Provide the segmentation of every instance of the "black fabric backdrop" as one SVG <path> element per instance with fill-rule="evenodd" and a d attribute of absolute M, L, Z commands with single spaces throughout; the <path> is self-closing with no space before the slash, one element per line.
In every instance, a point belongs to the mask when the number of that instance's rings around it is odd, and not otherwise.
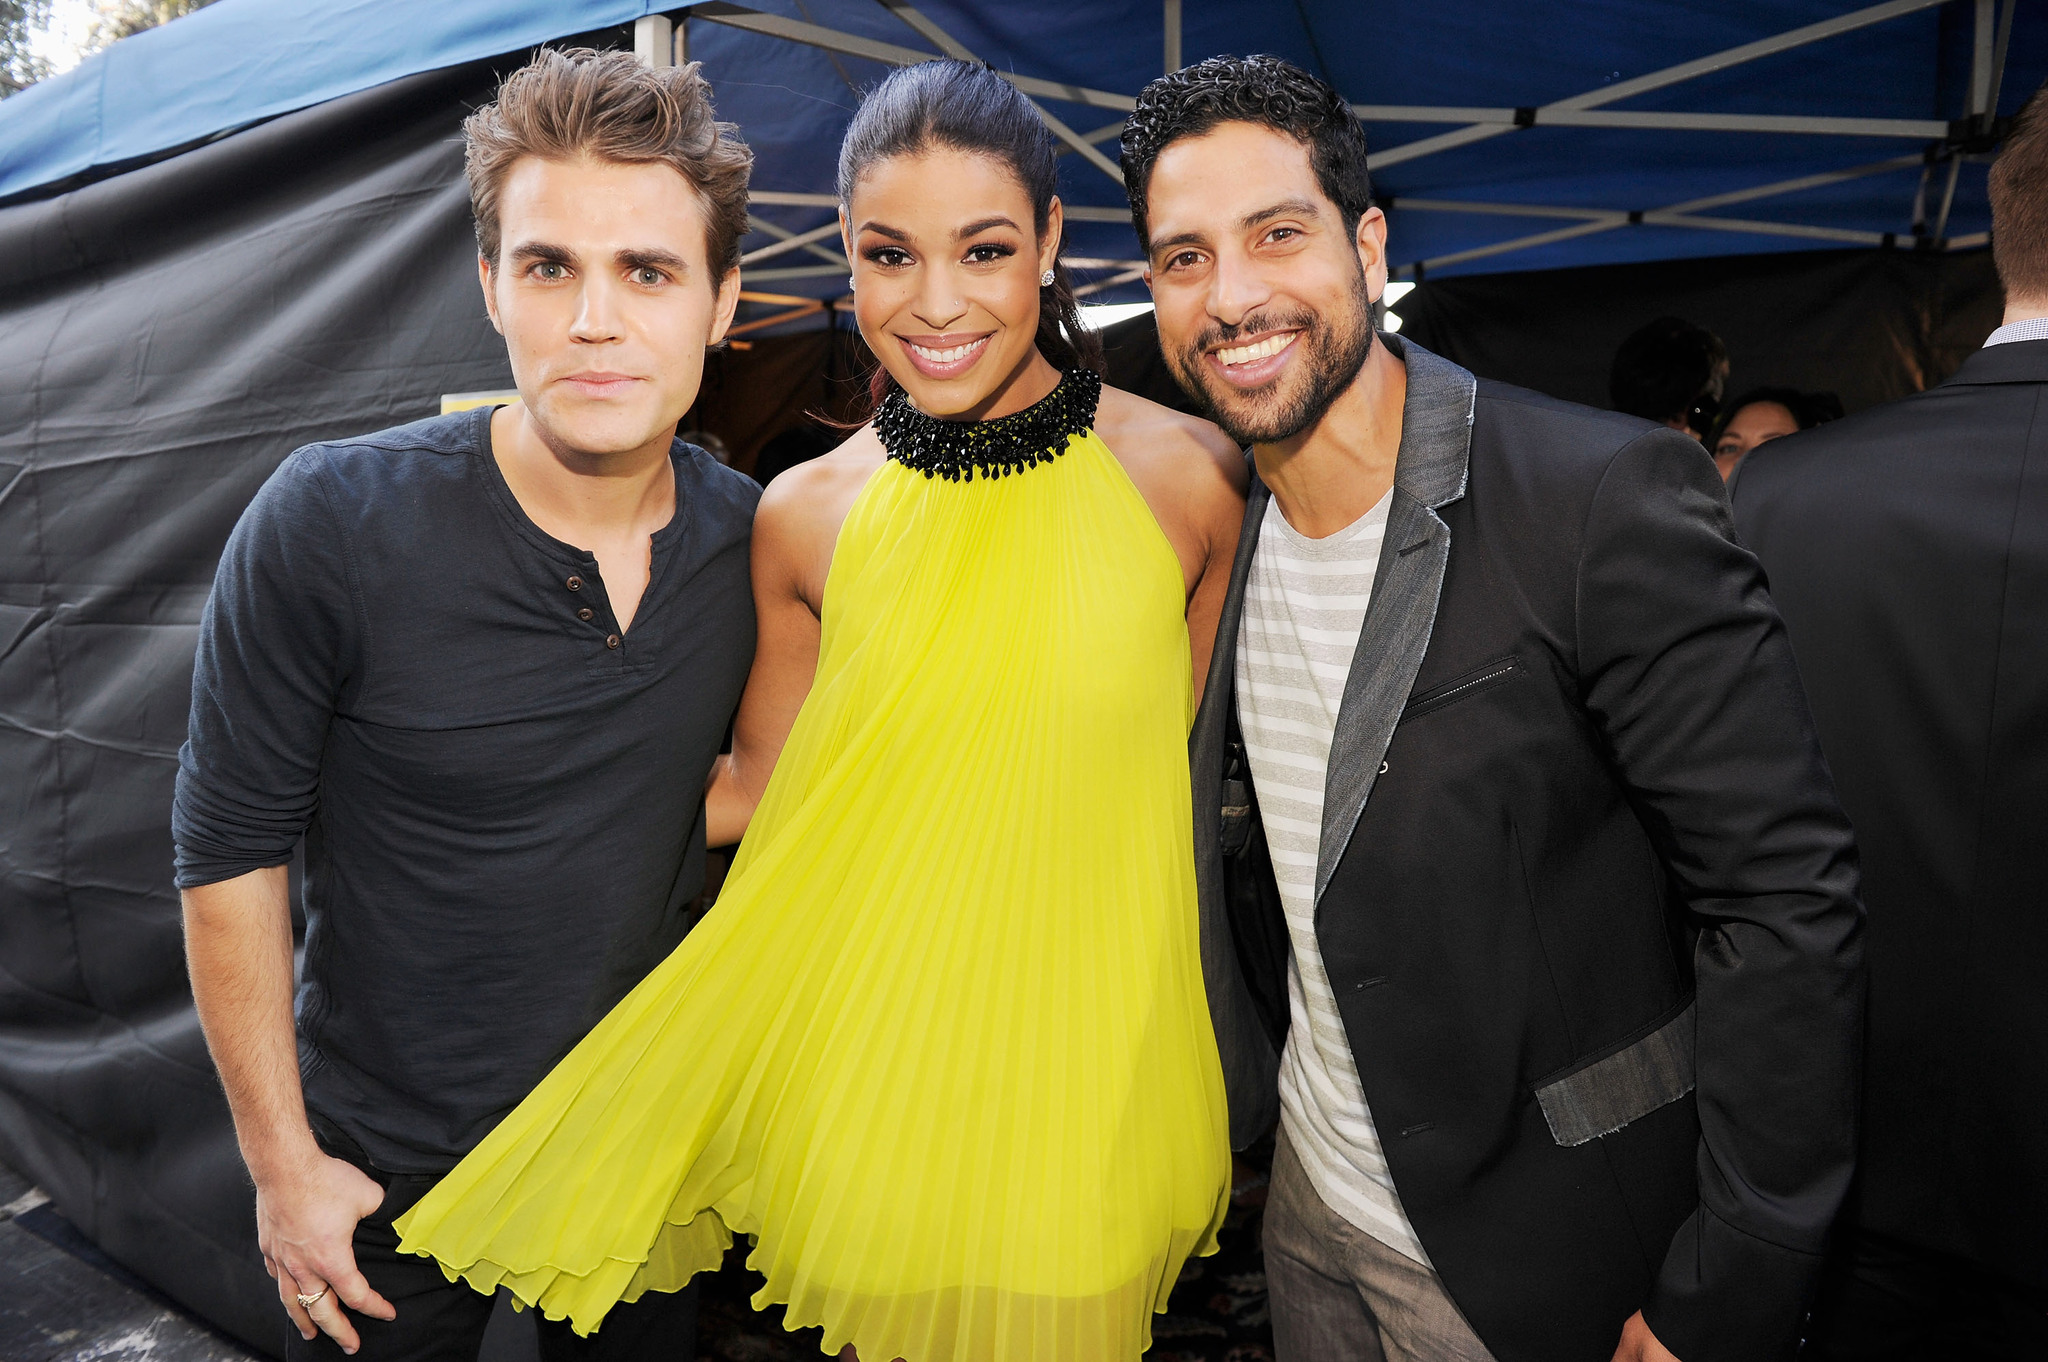
<path fill-rule="evenodd" d="M 482 313 L 457 131 L 467 107 L 489 96 L 486 66 L 423 75 L 286 117 L 57 198 L 0 209 L 0 1156 L 32 1177 L 108 1253 L 229 1331 L 269 1350 L 282 1344 L 282 1318 L 255 1249 L 251 1195 L 186 988 L 167 825 L 177 751 L 185 732 L 196 624 L 226 535 L 254 491 L 294 446 L 434 414 L 442 393 L 510 386 L 503 348 Z"/>
<path fill-rule="evenodd" d="M 279 1312 L 255 1251 L 251 1195 L 185 984 L 167 826 L 176 752 L 184 734 L 195 629 L 221 546 L 247 499 L 294 446 L 431 415 L 442 393 L 509 387 L 509 371 L 478 296 L 457 129 L 516 56 L 409 79 L 269 122 L 59 196 L 0 208 L 0 1156 L 30 1175 L 109 1254 L 225 1329 L 269 1350 L 281 1341 Z M 1672 310 L 1718 328 L 1735 352 L 1735 386 L 1766 380 L 1837 389 L 1855 407 L 1941 378 L 1996 320 L 1996 292 L 1986 259 L 1859 251 L 1430 281 L 1401 305 L 1409 335 L 1482 373 L 1600 403 L 1613 344 L 1647 317 Z M 752 450 L 811 406 L 845 401 L 852 340 L 793 335 L 714 358 L 697 420 Z M 1146 318 L 1109 334 L 1112 380 L 1180 405 Z"/>

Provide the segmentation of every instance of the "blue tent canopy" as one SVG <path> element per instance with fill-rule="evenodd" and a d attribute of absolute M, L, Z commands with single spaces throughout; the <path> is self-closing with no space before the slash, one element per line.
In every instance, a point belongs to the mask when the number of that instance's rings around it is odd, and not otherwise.
<path fill-rule="evenodd" d="M 1548 0 L 1508 6 L 1481 0 L 1386 0 L 1382 3 L 1137 0 L 1058 6 L 999 0 L 757 0 L 662 9 L 648 0 L 352 0 L 310 7 L 293 0 L 226 0 L 124 42 L 0 105 L 0 201 L 25 198 L 152 160 L 277 115 L 407 76 L 616 26 L 657 60 L 702 59 L 727 117 L 739 122 L 759 156 L 749 287 L 824 298 L 844 290 L 833 238 L 784 243 L 828 224 L 835 148 L 859 93 L 893 63 L 950 52 L 975 56 L 1014 76 L 1076 145 L 1062 163 L 1073 253 L 1102 300 L 1143 294 L 1128 277 L 1137 253 L 1112 167 L 1116 127 L 1134 92 L 1173 57 L 1270 50 L 1324 75 L 1357 103 L 1373 147 L 1377 189 L 1389 199 L 1393 257 L 1404 277 L 1913 241 L 1981 246 L 1989 225 L 1984 186 L 1988 131 L 2048 77 L 2048 12 L 2010 0 L 1897 0 L 1864 8 L 1827 0 L 1747 0 L 1708 7 L 1686 0 Z"/>

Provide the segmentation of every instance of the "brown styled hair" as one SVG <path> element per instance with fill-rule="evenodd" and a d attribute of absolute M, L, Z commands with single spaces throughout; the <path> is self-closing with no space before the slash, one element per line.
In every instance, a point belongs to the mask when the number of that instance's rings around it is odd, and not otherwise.
<path fill-rule="evenodd" d="M 2048 300 L 2048 85 L 2042 86 L 2020 110 L 1989 173 L 1989 193 L 1992 216 L 1992 248 L 1995 267 L 2008 295 Z"/>
<path fill-rule="evenodd" d="M 662 163 L 680 173 L 698 193 L 705 206 L 708 263 L 713 287 L 740 261 L 740 242 L 747 230 L 748 180 L 753 156 L 733 124 L 716 121 L 709 86 L 697 64 L 661 68 L 645 66 L 627 52 L 543 49 L 500 84 L 497 100 L 476 110 L 464 123 L 467 172 L 479 251 L 495 268 L 502 242 L 497 208 L 503 183 L 515 161 L 530 156 L 553 160 L 589 159 L 623 164 Z"/>

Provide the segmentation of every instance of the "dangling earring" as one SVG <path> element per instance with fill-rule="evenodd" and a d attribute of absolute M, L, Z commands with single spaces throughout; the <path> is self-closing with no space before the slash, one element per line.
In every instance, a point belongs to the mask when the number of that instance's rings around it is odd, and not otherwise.
<path fill-rule="evenodd" d="M 850 274 L 847 281 L 849 294 L 855 290 L 855 278 Z"/>
<path fill-rule="evenodd" d="M 1055 280 L 1055 275 L 1053 269 L 1046 269 L 1041 276 L 1040 282 L 1042 287 L 1051 287 Z"/>

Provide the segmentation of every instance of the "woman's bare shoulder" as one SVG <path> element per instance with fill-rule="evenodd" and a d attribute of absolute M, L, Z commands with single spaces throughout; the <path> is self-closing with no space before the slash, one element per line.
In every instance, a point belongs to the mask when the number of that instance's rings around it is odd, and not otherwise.
<path fill-rule="evenodd" d="M 806 537 L 813 533 L 836 535 L 837 529 L 868 480 L 887 456 L 871 426 L 863 426 L 835 449 L 786 470 L 771 481 L 763 493 L 757 513 L 756 535 L 766 530 Z"/>
<path fill-rule="evenodd" d="M 1212 423 L 1126 391 L 1104 385 L 1097 413 L 1097 432 L 1135 478 L 1154 473 L 1186 479 L 1193 475 L 1208 483 L 1210 475 L 1241 497 L 1248 481 L 1244 455 L 1232 440 Z"/>

